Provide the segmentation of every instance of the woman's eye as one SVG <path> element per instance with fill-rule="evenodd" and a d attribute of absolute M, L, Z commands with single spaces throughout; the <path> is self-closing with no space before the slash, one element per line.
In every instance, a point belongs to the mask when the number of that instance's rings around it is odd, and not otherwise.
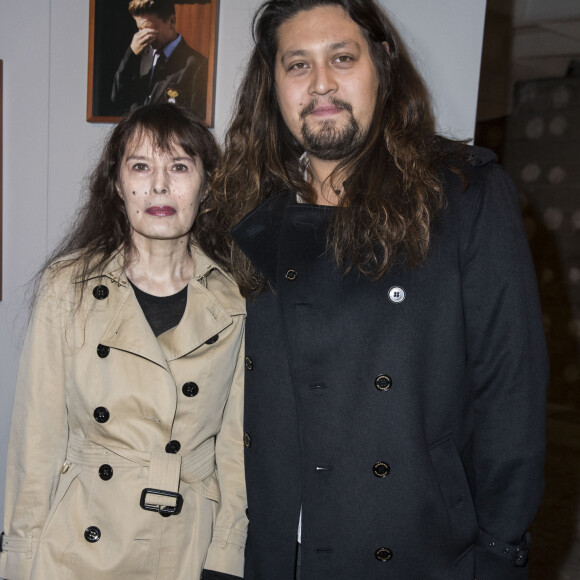
<path fill-rule="evenodd" d="M 133 169 L 137 171 L 146 171 L 148 168 L 146 164 L 144 163 L 137 163 L 133 165 Z"/>
<path fill-rule="evenodd" d="M 177 172 L 183 172 L 188 170 L 188 169 L 187 165 L 180 163 L 173 165 L 173 170 Z"/>

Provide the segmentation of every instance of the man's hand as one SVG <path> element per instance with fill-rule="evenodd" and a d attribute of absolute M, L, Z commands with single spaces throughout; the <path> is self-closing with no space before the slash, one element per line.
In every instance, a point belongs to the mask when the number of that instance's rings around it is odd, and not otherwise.
<path fill-rule="evenodd" d="M 157 38 L 157 31 L 153 29 L 149 28 L 143 28 L 134 34 L 130 47 L 134 54 L 138 55 L 149 45 Z"/>

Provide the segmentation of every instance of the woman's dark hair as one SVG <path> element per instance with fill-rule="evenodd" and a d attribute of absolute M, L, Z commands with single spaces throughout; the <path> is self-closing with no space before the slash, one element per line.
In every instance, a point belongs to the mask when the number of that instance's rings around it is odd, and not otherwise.
<path fill-rule="evenodd" d="M 117 190 L 120 167 L 128 143 L 138 143 L 145 138 L 151 139 L 153 146 L 161 152 L 172 152 L 178 145 L 191 157 L 200 159 L 203 170 L 202 189 L 208 190 L 212 175 L 220 159 L 220 151 L 212 134 L 190 110 L 171 104 L 157 104 L 138 107 L 121 118 L 107 140 L 99 160 L 90 177 L 88 198 L 78 212 L 76 220 L 67 236 L 63 239 L 42 268 L 41 273 L 54 261 L 64 259 L 62 265 L 73 265 L 75 279 L 85 280 L 92 275 L 101 271 L 115 252 L 121 251 L 126 260 L 134 249 L 131 236 L 131 229 L 124 203 Z M 210 247 L 212 241 L 207 238 L 214 235 L 208 222 L 211 216 L 204 216 L 204 203 L 190 233 L 191 239 L 203 248 Z"/>
<path fill-rule="evenodd" d="M 392 23 L 374 0 L 268 0 L 260 6 L 253 20 L 254 48 L 238 93 L 236 107 L 226 139 L 224 161 L 216 173 L 214 209 L 225 232 L 272 193 L 284 189 L 299 192 L 307 202 L 315 202 L 315 191 L 304 177 L 304 167 L 298 162 L 303 150 L 286 126 L 278 106 L 274 77 L 279 27 L 299 12 L 325 6 L 337 6 L 359 25 L 367 41 L 378 79 L 376 103 L 370 127 L 359 148 L 339 164 L 330 180 L 339 175 L 350 176 L 345 184 L 337 184 L 337 189 L 344 189 L 338 206 L 349 210 L 335 212 L 328 242 L 340 267 L 346 272 L 354 268 L 373 278 L 381 277 L 392 265 L 397 255 L 404 255 L 407 266 L 416 266 L 425 259 L 429 247 L 431 223 L 444 204 L 444 195 L 440 180 L 442 166 L 456 164 L 465 155 L 464 144 L 437 137 L 427 90 Z M 264 279 L 236 246 L 231 241 L 218 250 L 223 263 L 229 262 L 244 296 L 264 287 Z"/>

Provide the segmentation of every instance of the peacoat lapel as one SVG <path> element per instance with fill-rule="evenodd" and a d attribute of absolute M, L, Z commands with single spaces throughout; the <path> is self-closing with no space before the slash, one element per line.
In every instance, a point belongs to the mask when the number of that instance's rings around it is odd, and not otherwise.
<path fill-rule="evenodd" d="M 234 240 L 240 248 L 262 273 L 272 285 L 275 285 L 277 269 L 281 229 L 285 209 L 290 198 L 290 192 L 286 190 L 268 198 L 259 206 L 247 215 L 232 229 L 231 233 Z"/>

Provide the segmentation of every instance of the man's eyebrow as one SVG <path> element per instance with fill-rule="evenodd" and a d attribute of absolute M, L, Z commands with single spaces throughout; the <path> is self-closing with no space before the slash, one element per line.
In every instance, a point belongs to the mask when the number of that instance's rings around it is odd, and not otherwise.
<path fill-rule="evenodd" d="M 336 42 L 328 45 L 326 50 L 334 51 L 343 49 L 347 48 L 360 49 L 360 44 L 353 40 L 343 40 L 345 41 Z M 309 51 L 302 49 L 297 49 L 295 50 L 290 50 L 286 52 L 281 56 L 281 61 L 283 65 L 288 59 L 296 57 L 302 57 L 307 55 Z"/>
<path fill-rule="evenodd" d="M 307 56 L 308 52 L 309 51 L 297 49 L 299 50 L 291 50 L 284 53 L 281 57 L 281 61 L 283 64 L 289 59 L 296 57 Z"/>

